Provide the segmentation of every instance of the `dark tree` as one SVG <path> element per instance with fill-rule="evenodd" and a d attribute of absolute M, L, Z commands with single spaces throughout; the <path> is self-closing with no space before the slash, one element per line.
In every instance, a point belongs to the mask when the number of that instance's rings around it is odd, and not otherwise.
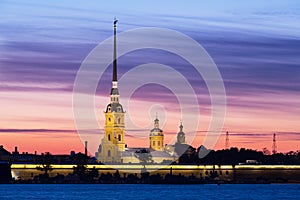
<path fill-rule="evenodd" d="M 37 158 L 37 164 L 40 166 L 36 167 L 37 169 L 38 170 L 43 171 L 45 176 L 48 177 L 48 173 L 53 170 L 52 167 L 53 162 L 54 164 L 54 159 L 52 155 L 48 152 L 44 153 L 46 154 L 43 154 Z"/>
<path fill-rule="evenodd" d="M 140 163 L 144 165 L 144 166 L 149 163 L 152 163 L 153 162 L 152 157 L 152 156 L 149 150 L 145 149 L 140 149 L 142 150 L 138 150 L 135 152 L 135 156 L 140 160 Z"/>
<path fill-rule="evenodd" d="M 87 166 L 89 157 L 84 154 L 80 153 L 75 154 L 72 158 L 72 163 L 76 165 L 73 170 L 75 170 L 72 172 L 80 177 L 80 179 L 81 179 L 85 177 L 87 172 Z"/>

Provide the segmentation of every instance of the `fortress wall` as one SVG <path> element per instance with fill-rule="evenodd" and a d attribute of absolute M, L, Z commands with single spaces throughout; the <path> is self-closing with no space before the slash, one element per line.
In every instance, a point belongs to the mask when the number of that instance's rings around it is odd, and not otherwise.
<path fill-rule="evenodd" d="M 218 177 L 222 180 L 232 180 L 233 176 L 233 170 L 232 166 L 220 166 L 204 165 L 200 166 L 194 165 L 175 165 L 171 166 L 157 165 L 146 165 L 146 171 L 150 173 L 150 175 L 154 175 L 158 174 L 164 177 L 168 174 L 187 176 L 194 176 L 198 178 L 203 178 L 210 175 L 214 172 L 218 174 Z M 139 178 L 144 167 L 145 166 L 137 164 L 139 165 L 87 165 L 88 170 L 94 168 L 98 169 L 99 175 L 109 173 L 114 174 L 118 170 L 121 177 L 126 177 L 130 174 L 136 174 Z M 19 178 L 23 180 L 29 180 L 36 176 L 45 173 L 36 168 L 41 165 L 31 164 L 12 164 L 11 169 L 13 178 L 17 179 Z M 73 168 L 77 165 L 51 165 L 51 170 L 48 172 L 50 177 L 53 177 L 59 174 L 66 176 L 70 173 L 73 173 Z"/>
<path fill-rule="evenodd" d="M 174 165 L 170 166 L 156 165 L 146 165 L 146 171 L 150 173 L 150 175 L 154 175 L 158 174 L 163 177 L 171 173 L 174 175 L 190 176 L 194 176 L 198 178 L 203 178 L 211 176 L 214 172 L 217 180 L 244 182 L 300 182 L 300 166 L 292 166 L 274 165 L 270 166 L 264 165 L 236 165 L 238 166 L 224 165 L 219 166 L 217 165 Z M 126 177 L 130 174 L 135 174 L 139 177 L 141 177 L 141 172 L 144 167 L 143 165 L 87 165 L 88 169 L 98 168 L 99 175 L 109 173 L 114 174 L 118 170 L 121 177 Z M 13 164 L 11 168 L 13 178 L 19 177 L 23 180 L 33 179 L 33 177 L 45 173 L 36 169 L 37 165 L 24 165 Z M 59 174 L 66 176 L 70 173 L 73 173 L 73 167 L 76 165 L 52 165 L 52 170 L 48 172 L 50 177 L 53 177 Z"/>
<path fill-rule="evenodd" d="M 300 166 L 286 166 L 282 165 L 272 166 L 262 166 L 256 165 L 258 166 L 236 166 L 234 177 L 236 181 L 247 181 L 251 182 L 251 181 L 255 182 L 260 181 L 265 182 L 263 181 L 270 182 L 288 182 L 292 183 L 296 182 L 300 183 Z"/>

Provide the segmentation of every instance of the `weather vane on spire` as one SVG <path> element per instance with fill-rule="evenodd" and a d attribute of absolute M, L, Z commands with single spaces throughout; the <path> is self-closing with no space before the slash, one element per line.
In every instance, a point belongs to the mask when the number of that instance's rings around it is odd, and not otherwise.
<path fill-rule="evenodd" d="M 114 25 L 116 25 L 118 21 L 116 17 L 114 17 Z"/>

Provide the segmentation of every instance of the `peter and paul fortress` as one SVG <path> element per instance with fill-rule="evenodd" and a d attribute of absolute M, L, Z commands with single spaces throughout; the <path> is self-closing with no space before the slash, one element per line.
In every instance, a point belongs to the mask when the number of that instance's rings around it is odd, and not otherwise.
<path fill-rule="evenodd" d="M 151 163 L 160 163 L 168 161 L 169 162 L 175 161 L 178 156 L 174 155 L 174 151 L 169 149 L 175 149 L 172 146 L 164 144 L 164 137 L 163 130 L 159 126 L 159 120 L 157 114 L 154 123 L 154 128 L 150 130 L 149 139 L 149 147 L 132 148 L 128 148 L 125 142 L 125 112 L 120 102 L 120 96 L 118 88 L 117 67 L 117 24 L 118 20 L 115 19 L 113 24 L 114 26 L 113 62 L 112 85 L 110 96 L 110 102 L 107 106 L 105 112 L 104 110 L 105 118 L 104 135 L 99 146 L 98 151 L 94 154 L 97 160 L 103 163 L 141 163 L 136 153 L 141 150 L 145 150 L 151 154 Z M 181 134 L 183 133 L 182 130 L 182 124 L 181 127 Z M 180 135 L 179 137 L 185 137 Z"/>
<path fill-rule="evenodd" d="M 124 118 L 125 113 L 122 106 L 119 102 L 120 97 L 118 89 L 117 73 L 116 44 L 116 29 L 117 21 L 115 18 L 114 23 L 114 40 L 113 65 L 112 88 L 110 94 L 110 103 L 106 106 L 105 117 L 104 136 L 101 142 L 99 149 L 99 153 L 96 153 L 97 158 L 102 162 L 111 162 L 109 163 L 117 162 L 121 162 L 121 152 L 124 152 L 126 147 L 125 140 L 125 134 L 124 127 L 125 129 Z"/>

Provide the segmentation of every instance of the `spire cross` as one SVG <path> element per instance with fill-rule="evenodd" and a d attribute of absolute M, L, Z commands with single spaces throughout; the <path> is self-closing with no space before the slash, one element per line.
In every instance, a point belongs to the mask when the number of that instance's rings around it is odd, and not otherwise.
<path fill-rule="evenodd" d="M 155 128 L 159 128 L 159 121 L 157 115 L 157 111 L 156 114 L 156 119 L 154 121 L 154 126 Z"/>
<path fill-rule="evenodd" d="M 180 120 L 180 124 L 179 129 L 180 127 L 180 132 L 183 132 L 183 129 L 182 120 Z"/>

